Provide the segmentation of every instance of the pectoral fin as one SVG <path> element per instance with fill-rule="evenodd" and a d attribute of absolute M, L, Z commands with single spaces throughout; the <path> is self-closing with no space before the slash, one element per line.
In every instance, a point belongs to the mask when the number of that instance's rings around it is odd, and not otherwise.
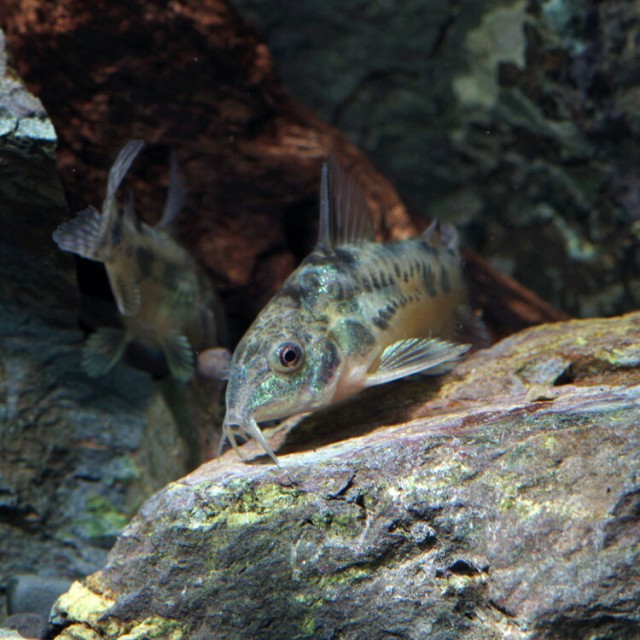
<path fill-rule="evenodd" d="M 113 270 L 108 270 L 109 282 L 120 313 L 125 316 L 133 316 L 140 310 L 141 299 L 140 290 L 136 281 L 132 278 L 125 274 L 119 274 L 113 273 Z"/>
<path fill-rule="evenodd" d="M 82 365 L 87 374 L 92 377 L 98 377 L 107 373 L 120 361 L 124 354 L 127 344 L 127 338 L 126 334 L 123 330 L 105 327 L 99 329 L 88 338 L 85 344 L 82 355 Z"/>
<path fill-rule="evenodd" d="M 177 380 L 186 382 L 191 379 L 194 373 L 194 356 L 188 339 L 183 335 L 172 334 L 163 344 L 163 350 L 171 375 Z"/>
<path fill-rule="evenodd" d="M 469 345 L 454 344 L 446 341 L 433 338 L 424 339 L 412 338 L 396 342 L 386 348 L 381 355 L 378 367 L 367 375 L 365 382 L 366 386 L 372 386 L 382 384 L 411 375 L 419 373 L 434 374 L 440 374 L 451 369 L 455 364 L 469 349 Z"/>

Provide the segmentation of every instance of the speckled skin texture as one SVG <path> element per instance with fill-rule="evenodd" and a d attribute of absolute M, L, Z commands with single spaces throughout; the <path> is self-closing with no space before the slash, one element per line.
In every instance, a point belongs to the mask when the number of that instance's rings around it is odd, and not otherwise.
<path fill-rule="evenodd" d="M 457 247 L 438 247 L 425 238 L 387 244 L 369 242 L 358 245 L 346 245 L 330 251 L 316 249 L 290 277 L 257 318 L 239 344 L 233 356 L 227 394 L 227 425 L 237 425 L 248 434 L 255 435 L 255 431 L 245 427 L 253 420 L 262 421 L 318 409 L 349 397 L 366 387 L 369 374 L 374 373 L 385 348 L 406 338 L 451 338 L 454 334 L 454 314 L 465 302 L 466 295 Z M 300 367 L 291 372 L 278 366 L 277 358 L 281 344 L 299 344 L 303 360 Z"/>

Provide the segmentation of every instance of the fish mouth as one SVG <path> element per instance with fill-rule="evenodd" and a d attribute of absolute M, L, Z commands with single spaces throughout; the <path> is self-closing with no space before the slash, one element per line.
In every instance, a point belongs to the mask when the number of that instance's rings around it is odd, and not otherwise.
<path fill-rule="evenodd" d="M 227 414 L 223 422 L 223 436 L 221 440 L 218 452 L 219 457 L 226 438 L 228 439 L 233 449 L 240 458 L 247 461 L 247 457 L 242 453 L 236 439 L 238 435 L 255 439 L 276 465 L 280 465 L 278 459 L 263 434 L 254 418 L 249 415 L 238 416 Z"/>

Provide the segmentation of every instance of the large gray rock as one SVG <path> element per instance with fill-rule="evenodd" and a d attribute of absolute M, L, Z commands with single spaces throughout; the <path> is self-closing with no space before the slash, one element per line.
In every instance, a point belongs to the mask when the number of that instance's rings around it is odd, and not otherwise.
<path fill-rule="evenodd" d="M 334 639 L 504 639 L 637 638 L 640 621 L 640 529 L 637 524 L 640 505 L 640 313 L 612 320 L 576 321 L 530 329 L 470 358 L 439 385 L 422 381 L 403 382 L 306 419 L 291 420 L 271 436 L 281 452 L 281 467 L 275 467 L 251 445 L 246 450 L 258 455 L 251 465 L 237 461 L 231 453 L 170 485 L 148 501 L 118 540 L 104 569 L 64 594 L 54 608 L 59 640 L 134 638 L 211 639 Z M 322 447 L 309 436 L 324 423 L 338 424 L 351 424 L 351 437 Z M 375 431 L 362 415 L 379 416 Z"/>
<path fill-rule="evenodd" d="M 104 563 L 107 550 L 146 497 L 170 481 L 184 474 L 189 468 L 184 440 L 191 418 L 177 390 L 155 384 L 148 375 L 121 365 L 112 376 L 89 380 L 79 364 L 84 337 L 77 324 L 78 298 L 72 259 L 58 250 L 50 238 L 54 228 L 69 216 L 55 165 L 56 134 L 41 104 L 7 68 L 3 35 L 0 31 L 0 284 L 0 559 L 0 622 L 6 613 L 5 589 L 10 577 L 27 573 L 47 577 L 79 578 L 98 569 Z"/>
<path fill-rule="evenodd" d="M 446 218 L 460 226 L 466 239 L 481 255 L 540 294 L 546 300 L 573 315 L 607 315 L 637 309 L 640 302 L 640 202 L 637 167 L 640 161 L 640 57 L 636 54 L 640 20 L 640 3 L 619 0 L 600 3 L 569 0 L 514 0 L 373 2 L 369 1 L 271 3 L 258 0 L 232 0 L 242 13 L 261 28 L 289 91 L 354 140 L 397 185 L 407 201 L 423 214 Z"/>

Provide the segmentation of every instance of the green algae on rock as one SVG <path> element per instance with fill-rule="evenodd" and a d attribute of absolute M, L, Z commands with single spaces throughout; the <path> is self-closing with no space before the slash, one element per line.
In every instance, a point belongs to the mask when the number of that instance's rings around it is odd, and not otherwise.
<path fill-rule="evenodd" d="M 83 612 L 61 597 L 54 620 L 63 627 L 58 638 L 128 638 L 142 624 L 166 625 L 177 638 L 373 638 L 558 639 L 591 636 L 630 638 L 640 622 L 637 607 L 640 585 L 634 576 L 640 557 L 636 516 L 640 491 L 640 367 L 636 355 L 640 337 L 640 313 L 613 319 L 560 323 L 526 331 L 473 356 L 445 380 L 439 393 L 404 414 L 403 420 L 312 450 L 280 455 L 282 467 L 237 462 L 231 454 L 206 465 L 152 497 L 119 538 L 104 569 L 74 588 L 95 599 L 97 609 Z M 356 399 L 342 410 L 357 421 Z M 548 387 L 544 401 L 529 390 Z M 391 402 L 384 393 L 366 403 Z M 87 635 L 64 635 L 78 628 Z"/>

